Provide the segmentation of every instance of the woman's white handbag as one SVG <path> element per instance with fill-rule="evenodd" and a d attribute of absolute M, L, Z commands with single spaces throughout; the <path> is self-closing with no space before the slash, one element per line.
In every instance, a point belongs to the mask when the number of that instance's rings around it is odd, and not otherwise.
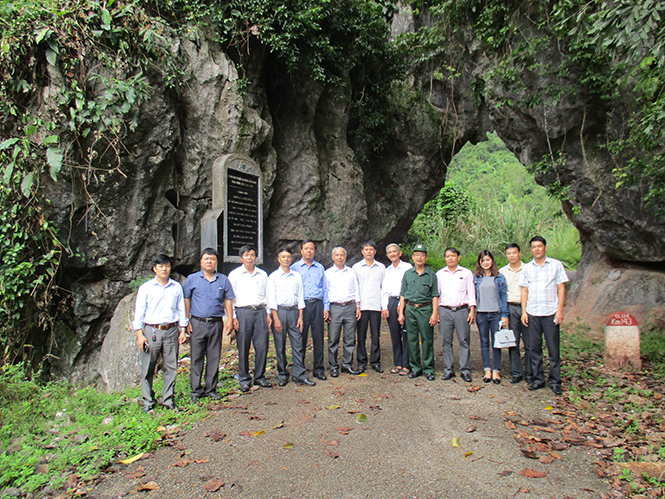
<path fill-rule="evenodd" d="M 495 333 L 494 344 L 494 348 L 504 349 L 505 348 L 516 347 L 516 341 L 515 336 L 513 330 L 509 329 L 501 329 Z"/>

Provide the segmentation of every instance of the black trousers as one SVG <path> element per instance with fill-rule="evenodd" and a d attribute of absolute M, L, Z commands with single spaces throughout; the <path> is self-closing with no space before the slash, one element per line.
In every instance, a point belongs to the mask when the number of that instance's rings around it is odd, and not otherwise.
<path fill-rule="evenodd" d="M 324 308 L 322 299 L 305 300 L 306 304 L 303 314 L 302 350 L 302 357 L 304 362 L 306 352 L 308 335 L 309 330 L 311 330 L 313 345 L 313 375 L 321 374 L 325 373 L 323 360 L 324 356 L 324 323 L 323 314 Z"/>
<path fill-rule="evenodd" d="M 531 371 L 533 378 L 533 383 L 540 384 L 544 384 L 545 380 L 543 366 L 543 335 L 544 337 L 548 352 L 550 370 L 549 371 L 549 383 L 551 387 L 561 386 L 560 369 L 561 365 L 560 358 L 560 330 L 559 325 L 554 325 L 554 319 L 555 315 L 545 316 L 540 316 L 528 315 L 529 323 L 528 331 L 531 361 Z"/>
<path fill-rule="evenodd" d="M 254 310 L 245 308 L 243 309 L 236 309 L 236 315 L 239 322 L 239 327 L 236 338 L 238 348 L 239 364 L 239 381 L 241 386 L 248 386 L 251 382 L 252 378 L 249 373 L 249 351 L 252 343 L 254 344 L 255 358 L 254 381 L 265 380 L 265 374 L 269 337 L 266 312 L 265 310 Z"/>
<path fill-rule="evenodd" d="M 390 297 L 388 305 L 388 310 L 389 314 L 387 321 L 391 338 L 393 351 L 394 365 L 409 368 L 408 351 L 408 340 L 406 332 L 406 328 L 399 324 L 397 310 L 399 303 L 399 297 Z"/>
<path fill-rule="evenodd" d="M 218 381 L 219 365 L 221 354 L 221 346 L 224 322 L 220 321 L 208 323 L 192 318 L 191 324 L 192 328 L 192 332 L 190 340 L 191 350 L 190 383 L 191 395 L 197 397 L 207 396 L 215 392 Z M 205 391 L 201 384 L 206 357 L 207 363 L 205 377 Z"/>
<path fill-rule="evenodd" d="M 362 310 L 357 332 L 358 338 L 357 355 L 358 365 L 358 369 L 361 370 L 365 368 L 367 364 L 367 355 L 366 346 L 367 330 L 369 325 L 371 338 L 370 363 L 373 366 L 380 366 L 381 361 L 380 356 L 380 345 L 379 340 L 381 316 L 381 311 L 376 311 Z"/>

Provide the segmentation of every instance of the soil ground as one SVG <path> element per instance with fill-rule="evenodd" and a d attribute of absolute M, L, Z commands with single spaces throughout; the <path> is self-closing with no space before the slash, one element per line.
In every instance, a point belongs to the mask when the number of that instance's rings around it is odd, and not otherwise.
<path fill-rule="evenodd" d="M 608 485 L 594 475 L 595 448 L 575 446 L 554 453 L 557 457 L 550 465 L 524 455 L 514 436 L 522 429 L 544 443 L 555 438 L 552 431 L 535 431 L 529 420 L 557 421 L 557 399 L 549 389 L 529 393 L 525 383 L 511 385 L 507 353 L 503 355 L 502 372 L 504 379 L 500 385 L 483 384 L 478 333 L 472 328 L 473 383 L 464 383 L 459 376 L 449 381 L 427 381 L 422 377 L 412 380 L 388 372 L 393 365 L 390 338 L 384 321 L 381 334 L 383 375 L 370 370 L 363 376 L 340 375 L 309 388 L 290 383 L 285 387 L 261 388 L 212 407 L 210 418 L 183 431 L 173 430 L 169 445 L 130 465 L 120 465 L 88 492 L 88 497 L 102 499 L 141 495 L 163 498 L 243 497 L 250 498 L 516 498 L 596 498 L 608 492 Z M 436 368 L 439 373 L 443 368 L 438 331 L 435 335 Z M 225 484 L 213 492 L 206 491 L 214 478 Z M 156 490 L 136 491 L 149 482 Z M 274 369 L 267 374 L 276 383 L 277 374 Z M 531 477 L 531 471 L 544 473 L 544 477 Z M 311 351 L 306 360 L 311 370 Z"/>

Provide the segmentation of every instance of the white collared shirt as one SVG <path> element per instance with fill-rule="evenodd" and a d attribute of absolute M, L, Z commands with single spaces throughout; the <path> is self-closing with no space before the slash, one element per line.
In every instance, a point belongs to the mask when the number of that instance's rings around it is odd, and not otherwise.
<path fill-rule="evenodd" d="M 183 289 L 179 283 L 170 278 L 165 286 L 160 285 L 156 277 L 140 286 L 137 292 L 133 325 L 134 330 L 141 330 L 146 323 L 151 324 L 167 324 L 178 322 L 180 327 L 183 328 L 187 326 L 188 322 L 185 312 Z"/>
<path fill-rule="evenodd" d="M 229 279 L 235 294 L 234 307 L 242 307 L 267 305 L 267 273 L 256 266 L 253 273 L 249 272 L 243 264 L 229 273 Z"/>
<path fill-rule="evenodd" d="M 382 299 L 382 310 L 387 310 L 390 297 L 400 297 L 402 281 L 404 275 L 406 271 L 412 268 L 412 264 L 400 260 L 396 268 L 392 263 L 386 267 L 381 289 Z"/>
<path fill-rule="evenodd" d="M 272 310 L 277 310 L 279 306 L 291 307 L 297 305 L 299 309 L 304 309 L 305 307 L 302 278 L 298 272 L 294 271 L 284 272 L 281 267 L 270 274 L 267 281 L 268 293 L 268 307 Z"/>
<path fill-rule="evenodd" d="M 355 273 L 351 268 L 345 265 L 343 269 L 339 269 L 334 265 L 325 271 L 326 278 L 328 289 L 328 296 L 331 303 L 344 303 L 352 300 L 357 303 L 360 301 L 360 297 L 357 280 Z"/>
<path fill-rule="evenodd" d="M 357 277 L 360 296 L 360 306 L 361 310 L 374 311 L 381 311 L 381 287 L 385 272 L 385 265 L 375 260 L 372 265 L 368 265 L 364 259 L 354 264 L 352 268 Z"/>
<path fill-rule="evenodd" d="M 439 301 L 439 306 L 452 307 L 458 307 L 464 305 L 468 305 L 469 307 L 476 306 L 475 288 L 473 276 L 470 270 L 460 266 L 456 268 L 455 272 L 451 272 L 447 266 L 438 271 L 436 274 L 438 281 L 438 288 L 440 296 Z"/>
<path fill-rule="evenodd" d="M 542 266 L 538 265 L 534 260 L 524 265 L 520 285 L 528 288 L 528 293 L 526 307 L 526 311 L 529 315 L 540 316 L 548 316 L 553 315 L 557 312 L 558 306 L 558 300 L 557 285 L 562 283 L 569 282 L 562 263 L 558 260 L 546 257 L 545 261 Z"/>
<path fill-rule="evenodd" d="M 524 263 L 520 261 L 520 266 L 518 270 L 513 270 L 509 264 L 501 268 L 499 271 L 506 279 L 507 285 L 507 301 L 510 303 L 521 303 L 521 290 L 520 281 L 522 273 L 524 267 Z"/>

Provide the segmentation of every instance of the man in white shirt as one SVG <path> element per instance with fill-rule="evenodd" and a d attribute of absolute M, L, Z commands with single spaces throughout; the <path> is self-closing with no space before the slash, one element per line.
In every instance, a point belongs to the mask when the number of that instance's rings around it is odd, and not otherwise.
<path fill-rule="evenodd" d="M 366 339 L 368 324 L 370 331 L 371 339 L 370 364 L 376 372 L 383 373 L 380 356 L 381 291 L 381 286 L 385 271 L 385 266 L 374 259 L 377 251 L 376 242 L 369 240 L 364 243 L 362 251 L 364 259 L 354 264 L 352 268 L 356 275 L 359 287 L 361 316 L 358 322 L 358 346 L 357 351 L 358 369 L 361 373 L 366 369 L 367 363 Z"/>
<path fill-rule="evenodd" d="M 504 250 L 509 264 L 503 267 L 499 271 L 506 278 L 507 286 L 507 297 L 509 313 L 509 327 L 514 333 L 517 346 L 508 348 L 511 366 L 511 383 L 515 384 L 520 382 L 524 379 L 528 385 L 532 382 L 530 359 L 530 353 L 528 337 L 528 329 L 521 321 L 522 312 L 521 303 L 521 287 L 519 283 L 521 278 L 524 265 L 521 259 L 521 251 L 519 245 L 515 243 L 509 243 Z M 520 353 L 520 337 L 524 347 L 524 367 L 523 369 Z"/>
<path fill-rule="evenodd" d="M 386 254 L 392 264 L 386 267 L 381 289 L 382 293 L 382 317 L 387 321 L 391 337 L 394 366 L 390 373 L 395 374 L 405 375 L 409 374 L 408 340 L 405 328 L 398 321 L 398 309 L 403 277 L 406 271 L 412 268 L 411 264 L 401 260 L 402 252 L 400 246 L 394 242 L 386 246 Z"/>
<path fill-rule="evenodd" d="M 293 364 L 293 375 L 295 383 L 299 385 L 314 386 L 316 383 L 307 379 L 302 353 L 303 311 L 305 307 L 302 278 L 299 273 L 291 270 L 292 256 L 291 251 L 285 247 L 278 250 L 278 260 L 280 267 L 268 276 L 268 306 L 271 312 L 273 321 L 272 328 L 277 360 L 278 378 L 278 385 L 282 387 L 288 384 L 290 374 L 287 369 L 286 352 L 286 335 L 288 334 L 291 345 Z"/>
<path fill-rule="evenodd" d="M 346 250 L 341 247 L 335 247 L 332 254 L 334 265 L 327 269 L 325 273 L 330 303 L 330 322 L 328 327 L 329 365 L 331 377 L 339 377 L 338 350 L 342 327 L 344 331 L 343 339 L 342 372 L 354 375 L 361 373 L 353 368 L 353 354 L 356 344 L 356 331 L 357 321 L 361 318 L 360 303 L 360 298 L 356 276 L 353 270 L 345 265 L 346 259 Z"/>
<path fill-rule="evenodd" d="M 239 375 L 240 391 L 245 392 L 249 391 L 252 380 L 249 370 L 249 354 L 250 346 L 253 342 L 255 355 L 254 384 L 266 388 L 271 388 L 272 384 L 265 379 L 265 374 L 269 336 L 268 329 L 272 323 L 267 306 L 267 273 L 255 266 L 257 249 L 250 245 L 245 245 L 239 249 L 242 265 L 229 273 L 229 280 L 235 293 L 234 304 L 235 313 L 234 328 L 237 332 L 236 338 L 239 360 Z"/>
<path fill-rule="evenodd" d="M 560 325 L 563 319 L 563 312 L 565 297 L 565 284 L 568 278 L 561 262 L 546 256 L 547 248 L 546 240 L 540 236 L 534 236 L 529 243 L 534 259 L 524 266 L 520 282 L 522 289 L 521 299 L 523 324 L 528 327 L 529 343 L 531 354 L 532 383 L 528 386 L 529 390 L 537 390 L 545 387 L 545 379 L 543 369 L 543 358 L 542 341 L 544 336 L 548 351 L 550 368 L 549 375 L 549 383 L 554 395 L 562 395 L 560 372 Z"/>
<path fill-rule="evenodd" d="M 156 363 L 160 353 L 162 354 L 164 369 L 164 386 L 161 399 L 161 404 L 175 411 L 174 391 L 177 373 L 177 362 L 179 346 L 186 340 L 185 329 L 188 323 L 182 286 L 170 278 L 171 268 L 171 258 L 162 254 L 157 254 L 153 262 L 153 270 L 155 278 L 141 285 L 137 293 L 133 326 L 137 336 L 137 347 L 143 352 L 141 382 L 144 412 L 149 412 L 155 404 L 155 395 L 152 385 Z"/>
<path fill-rule="evenodd" d="M 453 331 L 457 333 L 460 349 L 459 360 L 461 377 L 466 382 L 471 382 L 470 348 L 470 324 L 474 323 L 476 302 L 474 281 L 472 272 L 464 267 L 459 266 L 460 251 L 453 247 L 448 247 L 444 254 L 447 266 L 436 273 L 440 295 L 439 300 L 439 311 L 440 331 L 443 349 L 444 371 L 442 379 L 446 381 L 455 377 L 453 351 Z"/>

